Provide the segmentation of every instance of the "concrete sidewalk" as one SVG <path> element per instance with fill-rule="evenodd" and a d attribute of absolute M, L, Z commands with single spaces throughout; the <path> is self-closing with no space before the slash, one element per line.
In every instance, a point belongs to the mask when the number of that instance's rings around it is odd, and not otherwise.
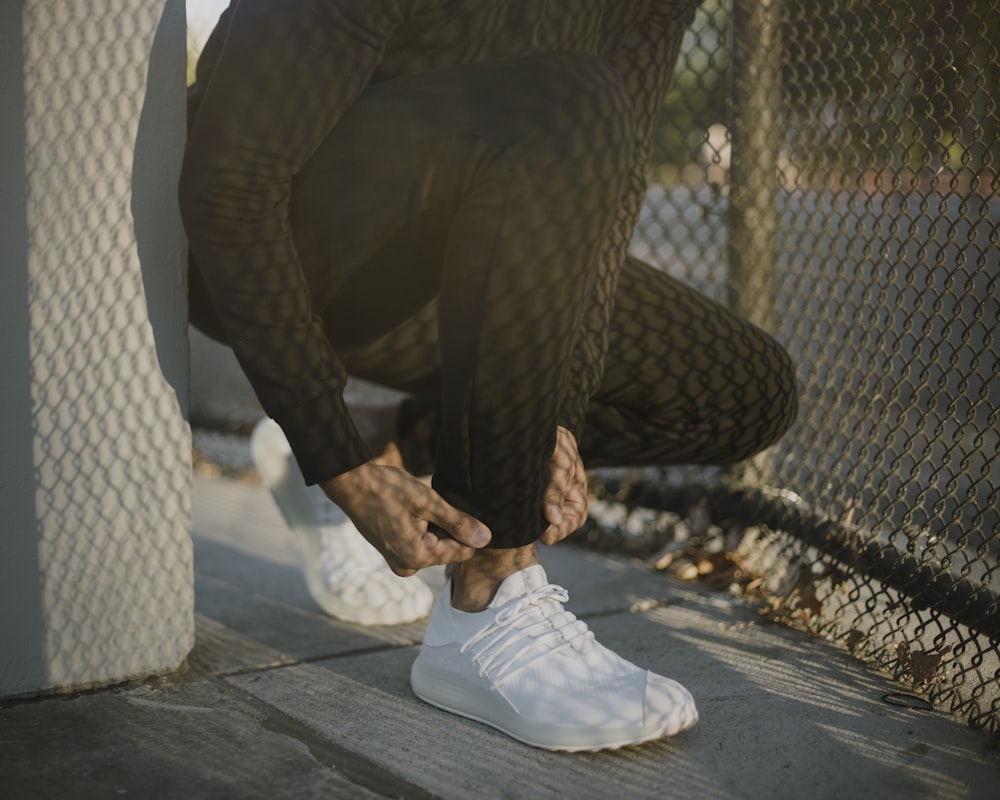
<path fill-rule="evenodd" d="M 265 490 L 245 482 L 198 478 L 195 495 L 197 644 L 186 669 L 163 678 L 78 696 L 0 703 L 0 798 L 322 798 L 333 797 L 556 798 L 995 798 L 1000 796 L 1000 752 L 992 739 L 940 713 L 902 709 L 882 702 L 883 694 L 901 688 L 871 673 L 842 651 L 798 632 L 762 624 L 738 602 L 696 590 L 627 562 L 564 545 L 543 553 L 550 578 L 570 589 L 572 611 L 586 618 L 600 640 L 632 660 L 684 682 L 698 699 L 702 720 L 696 728 L 673 739 L 613 752 L 569 755 L 534 750 L 481 725 L 424 705 L 409 692 L 408 673 L 423 625 L 371 628 L 340 624 L 322 615 L 306 593 L 293 544 Z M 439 569 L 424 577 L 436 589 L 443 580 Z"/>

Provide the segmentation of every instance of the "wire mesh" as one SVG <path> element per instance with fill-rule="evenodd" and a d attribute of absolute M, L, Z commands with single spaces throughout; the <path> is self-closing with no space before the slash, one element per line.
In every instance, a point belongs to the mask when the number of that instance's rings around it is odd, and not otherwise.
<path fill-rule="evenodd" d="M 731 514 L 765 525 L 759 538 L 776 540 L 795 594 L 813 629 L 845 641 L 854 653 L 911 681 L 913 687 L 978 724 L 1000 732 L 997 530 L 998 317 L 997 77 L 1000 12 L 997 0 L 917 5 L 889 0 L 846 3 L 706 0 L 683 38 L 679 63 L 652 133 L 649 178 L 630 253 L 735 310 L 775 335 L 796 361 L 800 400 L 799 420 L 778 445 L 738 467 L 643 471 L 631 500 L 666 506 L 707 493 L 713 516 Z M 407 29 L 407 44 L 427 47 L 410 61 L 393 49 L 375 76 L 381 80 L 447 68 L 462 46 L 467 61 L 523 56 L 524 38 L 499 41 L 457 17 Z M 661 86 L 653 77 L 672 46 L 651 46 L 640 38 L 615 52 L 631 98 L 643 110 Z M 423 351 L 433 327 L 426 324 L 353 351 L 346 367 L 378 380 L 386 355 Z M 568 43 L 608 59 L 606 44 L 578 13 L 574 32 L 540 18 L 520 20 L 536 41 Z M 699 400 L 730 409 L 755 381 L 731 380 L 720 388 L 702 382 Z M 559 252 L 569 227 L 528 230 L 532 251 Z M 565 139 L 582 152 L 595 147 L 608 120 L 594 114 L 586 140 Z M 639 320 L 638 349 L 663 327 L 663 314 Z M 537 284 L 508 305 L 533 314 Z M 686 356 L 648 349 L 639 355 L 684 366 Z M 497 373 L 509 377 L 526 365 L 519 349 Z M 631 33 L 655 28 L 611 15 Z M 731 377 L 748 364 L 738 357 L 726 367 Z M 685 317 L 696 337 L 705 318 Z M 510 401 L 506 384 L 490 390 Z M 287 347 L 278 361 L 301 357 Z M 718 326 L 707 338 L 721 342 Z"/>
<path fill-rule="evenodd" d="M 685 475 L 680 482 L 710 490 L 714 516 L 734 510 L 796 538 L 779 537 L 792 576 L 806 564 L 820 589 L 810 624 L 972 722 L 1000 733 L 1000 565 L 998 438 L 1000 398 L 997 338 L 1000 222 L 998 116 L 1000 4 L 992 0 L 955 4 L 776 2 L 755 3 L 706 3 L 688 35 L 661 127 L 665 163 L 657 168 L 633 249 L 656 251 L 668 271 L 733 303 L 740 312 L 774 333 L 793 355 L 800 385 L 799 421 L 774 449 L 726 475 L 723 492 L 715 475 Z M 675 503 L 676 472 L 645 479 L 644 502 Z"/>

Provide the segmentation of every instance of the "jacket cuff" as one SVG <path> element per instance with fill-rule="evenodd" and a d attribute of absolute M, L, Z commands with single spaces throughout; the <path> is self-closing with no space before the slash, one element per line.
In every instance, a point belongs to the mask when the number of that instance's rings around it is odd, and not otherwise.
<path fill-rule="evenodd" d="M 274 415 L 275 420 L 283 430 L 307 484 L 313 485 L 353 469 L 370 460 L 372 457 L 356 428 L 341 394 L 331 397 L 325 397 L 304 405 Z"/>

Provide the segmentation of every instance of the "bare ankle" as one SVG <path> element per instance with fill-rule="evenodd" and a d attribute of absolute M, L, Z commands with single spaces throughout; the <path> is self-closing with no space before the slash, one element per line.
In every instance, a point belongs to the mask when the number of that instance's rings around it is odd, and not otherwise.
<path fill-rule="evenodd" d="M 493 598 L 497 589 L 504 579 L 513 573 L 539 563 L 536 545 L 532 544 L 521 548 L 487 549 L 478 551 L 472 559 L 455 565 L 451 573 L 451 579 L 453 588 L 451 600 L 453 608 L 468 612 L 476 612 L 485 609 Z"/>

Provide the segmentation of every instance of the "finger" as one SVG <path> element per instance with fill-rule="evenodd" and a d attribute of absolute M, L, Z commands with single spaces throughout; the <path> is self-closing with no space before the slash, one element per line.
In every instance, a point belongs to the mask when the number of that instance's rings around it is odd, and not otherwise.
<path fill-rule="evenodd" d="M 560 448 L 572 453 L 575 458 L 578 453 L 578 445 L 575 437 L 572 433 L 561 427 L 557 429 L 557 449 Z"/>
<path fill-rule="evenodd" d="M 430 501 L 423 511 L 425 520 L 438 526 L 449 536 L 457 542 L 463 545 L 474 548 L 480 548 L 488 544 L 492 537 L 492 533 L 486 525 L 473 517 L 450 505 L 433 490 L 430 490 Z M 439 539 L 446 542 L 446 539 Z"/>
<path fill-rule="evenodd" d="M 471 559 L 477 553 L 477 548 L 461 544 L 455 539 L 443 537 L 428 530 L 426 537 L 430 537 L 425 540 L 425 552 L 429 561 L 428 565 L 434 564 L 441 565 L 457 563 Z"/>
<path fill-rule="evenodd" d="M 553 471 L 560 471 L 572 474 L 575 464 L 575 460 L 572 453 L 562 448 L 557 448 L 550 460 L 550 465 Z"/>
<path fill-rule="evenodd" d="M 564 499 L 561 508 L 561 522 L 550 524 L 539 538 L 543 544 L 550 545 L 558 543 L 580 529 L 587 520 L 587 505 L 585 496 L 577 492 L 573 492 Z"/>
<path fill-rule="evenodd" d="M 427 567 L 452 563 L 467 560 L 477 552 L 474 547 L 464 545 L 453 539 L 442 529 L 418 520 L 416 527 L 411 533 L 405 544 L 385 559 L 394 573 L 403 577 L 408 577 Z"/>
<path fill-rule="evenodd" d="M 567 535 L 580 529 L 587 520 L 588 512 L 588 506 L 585 497 L 575 493 L 568 498 L 563 507 L 563 512 L 566 523 L 565 527 L 569 529 Z"/>
<path fill-rule="evenodd" d="M 564 517 L 562 508 L 565 496 L 564 493 L 558 486 L 552 484 L 545 490 L 543 505 L 543 515 L 546 521 L 558 527 L 563 523 Z"/>
<path fill-rule="evenodd" d="M 572 529 L 572 524 L 571 519 L 567 513 L 569 510 L 564 502 L 556 506 L 552 506 L 546 505 L 544 517 L 550 523 L 541 536 L 543 543 L 548 544 L 553 544 L 559 541 L 567 535 Z"/>
<path fill-rule="evenodd" d="M 557 526 L 551 525 L 543 532 L 539 539 L 544 545 L 554 545 L 563 540 L 576 530 L 569 521 Z"/>
<path fill-rule="evenodd" d="M 570 519 L 565 515 L 562 523 L 549 525 L 539 539 L 545 544 L 551 545 L 563 540 L 571 533 L 575 530 L 572 526 Z"/>
<path fill-rule="evenodd" d="M 556 544 L 563 538 L 560 534 L 559 530 L 556 526 L 550 525 L 542 534 L 539 539 L 543 544 L 550 546 Z"/>

